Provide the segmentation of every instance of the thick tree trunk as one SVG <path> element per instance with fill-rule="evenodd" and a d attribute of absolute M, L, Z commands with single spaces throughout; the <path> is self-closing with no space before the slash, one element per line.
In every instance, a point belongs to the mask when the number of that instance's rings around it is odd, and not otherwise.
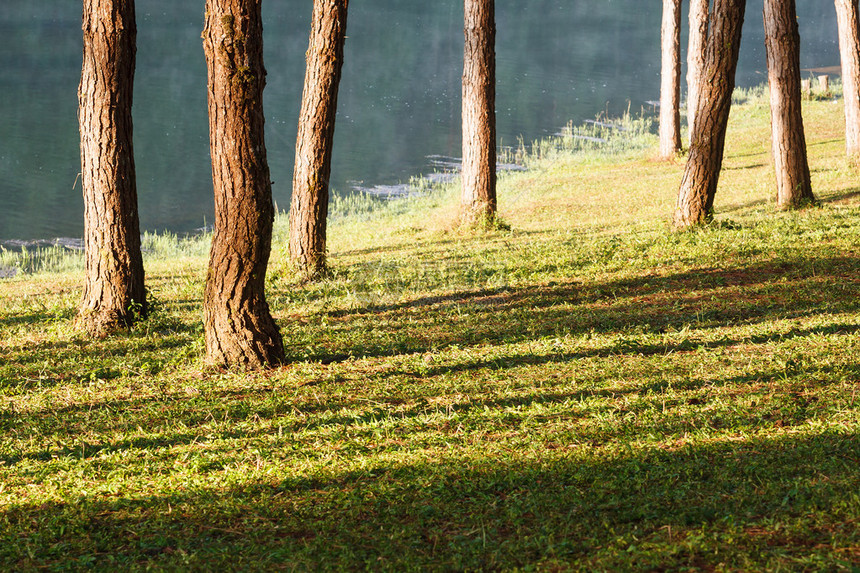
<path fill-rule="evenodd" d="M 745 6 L 745 0 L 715 0 L 710 23 L 705 65 L 690 152 L 679 192 L 678 202 L 673 219 L 674 227 L 681 229 L 709 222 L 712 217 L 714 201 L 722 162 L 726 133 L 737 64 Z"/>
<path fill-rule="evenodd" d="M 680 114 L 680 94 L 681 72 L 680 41 L 681 9 L 681 0 L 663 0 L 662 41 L 661 94 L 659 125 L 660 153 L 661 157 L 668 158 L 674 157 L 681 149 Z"/>
<path fill-rule="evenodd" d="M 814 201 L 808 164 L 802 116 L 799 53 L 800 42 L 795 5 L 795 0 L 765 0 L 763 10 L 770 92 L 772 135 L 772 150 L 777 183 L 778 206 L 783 209 L 799 207 Z"/>
<path fill-rule="evenodd" d="M 839 42 L 842 71 L 842 79 L 846 133 L 846 151 L 854 164 L 860 164 L 860 14 L 858 14 L 858 0 L 835 0 L 839 34 Z"/>
<path fill-rule="evenodd" d="M 136 45 L 134 0 L 85 0 L 83 4 L 83 63 L 79 94 L 79 118 L 85 223 L 86 279 L 79 320 L 91 335 L 103 336 L 147 314 L 139 225 L 135 171 L 132 141 L 132 103 Z"/>
<path fill-rule="evenodd" d="M 479 226 L 492 224 L 496 215 L 496 132 L 495 109 L 495 33 L 494 0 L 465 0 L 465 34 L 464 67 L 462 82 L 462 131 L 463 159 L 462 182 L 461 219 L 466 226 Z"/>
<path fill-rule="evenodd" d="M 324 275 L 326 268 L 326 222 L 329 194 L 329 183 L 338 91 L 344 54 L 348 0 L 315 0 L 312 21 L 309 46 L 306 56 L 307 63 L 297 140 L 291 204 L 289 249 L 292 263 L 306 279 L 314 279 Z"/>
<path fill-rule="evenodd" d="M 692 138 L 701 80 L 704 71 L 705 59 L 705 51 L 707 43 L 710 0 L 690 0 L 689 19 L 689 33 L 687 61 L 687 118 L 689 137 Z"/>
<path fill-rule="evenodd" d="M 264 119 L 262 101 L 266 72 L 263 65 L 261 0 L 207 0 L 203 42 L 208 72 L 208 98 L 210 141 L 215 203 L 215 225 L 204 297 L 204 318 L 206 357 L 209 362 L 220 365 L 241 365 L 252 368 L 283 362 L 284 350 L 280 333 L 271 315 L 264 294 L 265 277 L 270 250 L 274 212 L 264 136 Z"/>

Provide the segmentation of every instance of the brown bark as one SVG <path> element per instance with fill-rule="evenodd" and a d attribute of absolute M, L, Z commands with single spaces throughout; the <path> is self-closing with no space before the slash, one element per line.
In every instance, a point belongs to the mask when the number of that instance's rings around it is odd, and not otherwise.
<path fill-rule="evenodd" d="M 464 25 L 465 44 L 464 49 L 464 69 L 462 81 L 462 140 L 463 151 L 461 221 L 468 226 L 492 225 L 496 215 L 496 131 L 495 108 L 495 40 L 496 30 L 494 12 L 494 0 L 465 0 L 464 9 L 465 14 Z"/>
<path fill-rule="evenodd" d="M 712 219 L 713 207 L 723 156 L 726 133 L 737 64 L 745 6 L 745 0 L 715 0 L 710 23 L 706 57 L 705 71 L 702 81 L 690 151 L 681 185 L 673 222 L 675 227 L 681 229 L 708 223 Z"/>
<path fill-rule="evenodd" d="M 204 325 L 207 362 L 222 365 L 242 365 L 251 369 L 284 361 L 284 349 L 280 333 L 271 315 L 264 294 L 265 277 L 270 250 L 274 212 L 264 136 L 264 120 L 262 98 L 266 74 L 263 63 L 261 0 L 207 0 L 203 41 L 208 73 L 208 100 L 210 143 L 215 203 L 215 226 L 204 296 Z"/>
<path fill-rule="evenodd" d="M 855 164 L 860 164 L 860 17 L 857 0 L 835 0 L 839 34 L 839 42 L 842 71 L 842 79 L 846 133 L 846 152 Z"/>
<path fill-rule="evenodd" d="M 689 33 L 687 61 L 687 102 L 686 106 L 689 137 L 692 138 L 693 129 L 695 122 L 695 115 L 700 87 L 701 77 L 704 73 L 705 53 L 707 42 L 710 0 L 690 0 L 689 19 Z"/>
<path fill-rule="evenodd" d="M 348 0 L 315 0 L 314 5 L 301 110 L 297 140 L 290 215 L 289 251 L 292 263 L 305 278 L 314 279 L 324 275 L 326 268 L 326 220 L 329 196 L 329 182 L 337 103 L 338 89 L 343 61 L 347 18 Z"/>
<path fill-rule="evenodd" d="M 91 335 L 103 336 L 145 315 L 147 311 L 141 250 L 132 137 L 132 103 L 136 45 L 134 0 L 85 0 L 83 4 L 83 62 L 79 93 L 79 121 L 81 145 L 81 169 L 85 214 L 86 279 L 79 320 Z"/>
<path fill-rule="evenodd" d="M 659 126 L 660 156 L 664 158 L 674 157 L 681 149 L 680 118 L 680 97 L 681 69 L 680 46 L 681 0 L 663 0 L 663 12 L 661 36 L 662 40 L 661 96 Z"/>
<path fill-rule="evenodd" d="M 794 0 L 764 0 L 763 11 L 770 93 L 773 159 L 777 183 L 777 201 L 780 208 L 793 208 L 814 202 L 807 156 L 801 106 L 800 66 L 799 61 L 800 41 Z"/>

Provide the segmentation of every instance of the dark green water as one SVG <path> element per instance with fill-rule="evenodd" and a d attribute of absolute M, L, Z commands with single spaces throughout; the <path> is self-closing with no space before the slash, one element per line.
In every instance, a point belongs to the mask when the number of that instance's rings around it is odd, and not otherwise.
<path fill-rule="evenodd" d="M 396 183 L 434 170 L 430 155 L 459 157 L 462 2 L 458 0 L 357 0 L 351 3 L 331 183 L 335 193 Z M 568 122 L 593 118 L 603 110 L 617 115 L 629 106 L 636 111 L 659 97 L 659 46 L 660 2 L 653 0 L 497 0 L 498 131 L 502 144 L 515 145 L 520 136 L 528 142 L 555 132 Z M 0 10 L 0 240 L 82 236 L 83 231 L 76 106 L 81 57 L 80 3 L 67 0 L 3 0 Z M 208 151 L 204 62 L 201 45 L 203 0 L 138 0 L 138 62 L 135 93 L 135 146 L 142 227 L 147 230 L 190 231 L 213 219 Z M 265 93 L 268 150 L 275 198 L 282 210 L 288 208 L 297 118 L 301 94 L 312 0 L 265 0 L 264 9 L 268 86 Z M 798 0 L 803 68 L 838 65 L 835 17 L 832 1 Z M 763 83 L 765 67 L 760 2 L 749 2 L 738 81 L 743 87 Z"/>

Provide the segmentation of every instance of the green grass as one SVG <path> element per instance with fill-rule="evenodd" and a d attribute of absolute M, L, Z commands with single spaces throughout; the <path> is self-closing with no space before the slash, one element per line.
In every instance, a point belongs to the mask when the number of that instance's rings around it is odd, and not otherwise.
<path fill-rule="evenodd" d="M 713 226 L 677 235 L 668 226 L 684 162 L 658 162 L 646 120 L 625 120 L 628 132 L 603 127 L 606 144 L 587 148 L 569 135 L 519 152 L 529 171 L 502 176 L 498 202 L 509 229 L 469 234 L 456 227 L 456 187 L 435 188 L 399 202 L 352 198 L 334 205 L 329 237 L 332 278 L 303 286 L 291 274 L 285 256 L 285 216 L 277 220 L 268 297 L 284 335 L 290 364 L 265 372 L 220 371 L 202 364 L 201 306 L 208 238 L 147 237 L 146 264 L 155 313 L 131 331 L 92 342 L 73 325 L 82 279 L 80 255 L 64 253 L 26 267 L 16 253 L 3 253 L 0 264 L 22 269 L 0 286 L 0 570 L 34 570 L 578 570 L 859 571 L 860 558 L 860 186 L 844 155 L 840 104 L 822 100 L 805 102 L 806 128 L 818 207 L 789 214 L 775 211 L 766 102 L 753 93 L 733 113 Z"/>

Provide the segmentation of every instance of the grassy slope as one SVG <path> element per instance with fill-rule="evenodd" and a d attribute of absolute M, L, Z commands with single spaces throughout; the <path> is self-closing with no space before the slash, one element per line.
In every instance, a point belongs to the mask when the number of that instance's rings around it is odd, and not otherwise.
<path fill-rule="evenodd" d="M 805 110 L 815 189 L 824 206 L 797 213 L 775 213 L 769 168 L 767 108 L 756 97 L 733 113 L 714 227 L 677 235 L 666 228 L 684 164 L 655 163 L 646 151 L 573 154 L 543 149 L 529 171 L 504 176 L 499 203 L 512 230 L 470 235 L 451 229 L 456 199 L 453 189 L 373 209 L 359 201 L 337 207 L 352 214 L 330 225 L 334 278 L 318 285 L 293 285 L 281 252 L 275 250 L 270 273 L 269 298 L 284 332 L 292 364 L 264 373 L 221 372 L 203 367 L 200 299 L 205 271 L 205 243 L 150 238 L 147 270 L 158 312 L 132 332 L 95 343 L 73 329 L 81 276 L 73 260 L 66 271 L 21 276 L 0 282 L 0 568 L 209 569 L 620 569 L 837 570 L 860 566 L 860 400 L 860 257 L 860 206 L 857 178 L 843 158 L 839 104 L 809 101 Z"/>

